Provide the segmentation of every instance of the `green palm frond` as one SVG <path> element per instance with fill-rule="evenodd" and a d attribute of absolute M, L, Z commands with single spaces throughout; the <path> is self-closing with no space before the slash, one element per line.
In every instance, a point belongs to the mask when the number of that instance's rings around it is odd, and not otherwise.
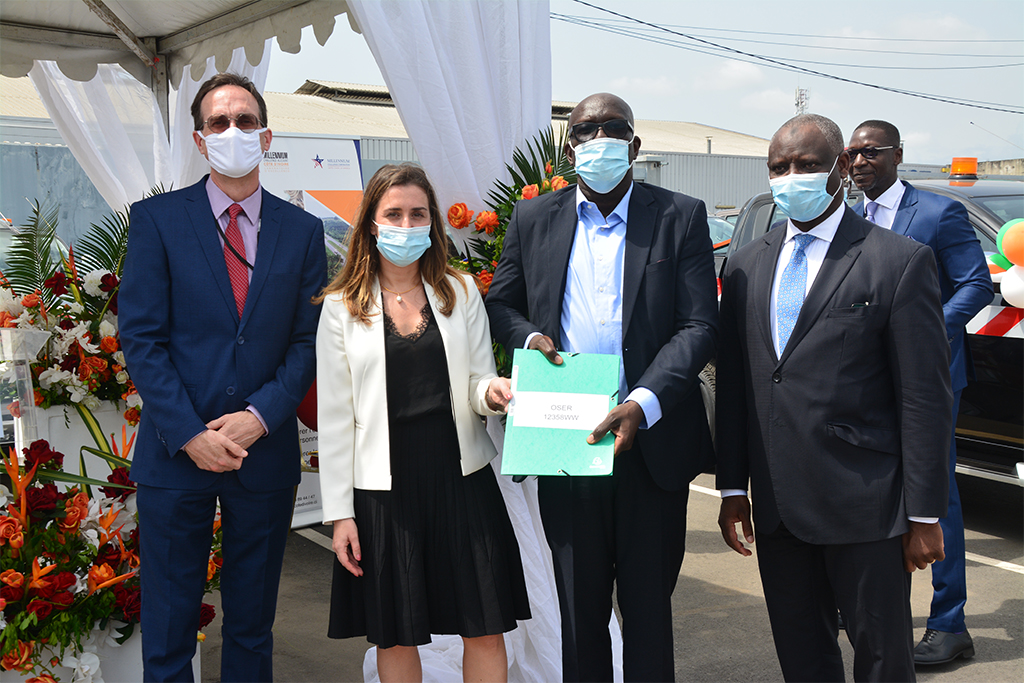
<path fill-rule="evenodd" d="M 74 247 L 76 266 L 82 274 L 95 270 L 101 270 L 113 273 L 120 278 L 127 247 L 129 224 L 129 217 L 126 211 L 107 214 L 99 225 L 92 224 L 91 229 L 77 241 Z"/>
<path fill-rule="evenodd" d="M 28 222 L 12 240 L 11 247 L 6 259 L 7 265 L 3 273 L 13 291 L 18 295 L 23 296 L 39 289 L 43 291 L 45 304 L 49 307 L 55 298 L 43 286 L 43 282 L 50 277 L 60 265 L 60 250 L 56 235 L 59 211 L 59 206 L 45 207 L 37 200 L 33 205 Z"/>

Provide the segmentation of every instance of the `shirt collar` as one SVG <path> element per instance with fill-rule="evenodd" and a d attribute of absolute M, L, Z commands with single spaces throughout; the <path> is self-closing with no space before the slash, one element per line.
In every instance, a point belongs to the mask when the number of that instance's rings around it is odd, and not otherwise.
<path fill-rule="evenodd" d="M 898 179 L 875 200 L 865 200 L 868 201 L 873 201 L 877 204 L 891 210 L 897 209 L 904 193 L 905 187 L 902 181 Z"/>
<path fill-rule="evenodd" d="M 219 219 L 235 201 L 223 192 L 213 181 L 211 176 L 206 183 L 206 189 L 214 216 Z M 242 208 L 244 215 L 252 224 L 256 224 L 260 216 L 262 201 L 262 187 L 258 186 L 255 192 L 238 203 Z"/>
<path fill-rule="evenodd" d="M 805 234 L 809 234 L 830 244 L 833 239 L 846 209 L 846 203 L 842 202 L 824 221 L 810 230 L 805 232 L 797 228 L 790 219 L 787 222 L 787 229 L 786 242 L 791 241 L 796 235 Z"/>
<path fill-rule="evenodd" d="M 609 216 L 605 218 L 607 224 L 611 224 L 610 217 L 615 214 L 625 226 L 627 224 L 628 208 L 634 184 L 630 183 L 626 193 Z M 594 205 L 584 195 L 577 183 L 576 194 L 576 204 L 578 220 L 582 220 L 583 216 L 583 205 L 587 203 Z M 594 209 L 599 217 L 601 213 L 595 209 Z"/>

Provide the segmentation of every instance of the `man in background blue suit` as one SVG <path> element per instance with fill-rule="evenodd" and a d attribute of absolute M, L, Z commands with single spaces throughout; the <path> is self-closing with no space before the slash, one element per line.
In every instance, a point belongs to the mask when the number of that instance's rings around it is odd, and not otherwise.
<path fill-rule="evenodd" d="M 272 625 L 295 485 L 300 477 L 296 409 L 315 376 L 315 335 L 320 309 L 310 300 L 327 282 L 322 221 L 262 190 L 259 180 L 259 163 L 271 142 L 264 99 L 250 81 L 231 74 L 219 74 L 202 85 L 192 105 L 195 144 L 212 165 L 211 175 L 189 188 L 152 197 L 132 205 L 128 250 L 121 289 L 120 333 L 130 374 L 144 402 L 132 471 L 138 490 L 142 570 L 141 623 L 146 681 L 190 680 L 216 508 L 222 511 L 223 547 L 222 575 L 223 641 L 221 676 L 222 681 L 272 681 Z"/>
<path fill-rule="evenodd" d="M 854 207 L 855 211 L 875 223 L 931 247 L 937 262 L 947 337 L 950 345 L 954 432 L 961 394 L 973 369 L 964 325 L 993 300 L 993 287 L 983 252 L 969 220 L 965 207 L 955 200 L 927 192 L 921 192 L 897 177 L 897 167 L 902 161 L 899 130 L 886 121 L 870 120 L 860 124 L 850 139 L 851 179 L 865 193 L 867 200 Z M 974 645 L 965 625 L 964 607 L 967 597 L 963 519 L 955 475 L 956 456 L 955 439 L 951 437 L 949 464 L 949 500 L 947 516 L 939 520 L 943 532 L 945 559 L 932 565 L 933 600 L 924 638 L 914 649 L 915 664 L 940 664 L 961 656 L 966 659 L 974 655 Z"/>

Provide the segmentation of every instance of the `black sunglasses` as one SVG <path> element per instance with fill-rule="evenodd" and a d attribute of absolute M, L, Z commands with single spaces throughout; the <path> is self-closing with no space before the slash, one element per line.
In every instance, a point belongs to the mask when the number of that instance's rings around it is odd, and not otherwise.
<path fill-rule="evenodd" d="M 235 122 L 236 126 L 244 132 L 248 133 L 261 127 L 260 120 L 255 116 L 251 114 L 241 114 L 236 117 L 229 117 L 225 115 L 212 116 L 204 122 L 204 126 L 208 128 L 213 134 L 219 134 L 227 131 L 230 126 L 231 122 Z"/>
<path fill-rule="evenodd" d="M 586 122 L 581 122 L 572 126 L 570 130 L 573 137 L 580 142 L 584 142 L 592 140 L 597 136 L 599 130 L 604 130 L 606 136 L 613 138 L 629 140 L 632 136 L 633 130 L 632 126 L 628 121 L 621 119 L 614 119 L 602 123 Z"/>
<path fill-rule="evenodd" d="M 866 159 L 871 160 L 875 159 L 881 151 L 893 149 L 895 146 L 887 146 L 883 147 L 873 147 L 853 148 L 849 148 L 846 150 L 850 156 L 851 160 L 855 160 L 858 155 L 862 156 Z"/>

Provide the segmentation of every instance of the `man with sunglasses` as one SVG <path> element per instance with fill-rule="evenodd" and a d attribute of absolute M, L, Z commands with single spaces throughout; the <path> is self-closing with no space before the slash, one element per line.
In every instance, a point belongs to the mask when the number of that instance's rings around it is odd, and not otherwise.
<path fill-rule="evenodd" d="M 964 205 L 952 199 L 928 192 L 922 192 L 897 177 L 898 166 L 902 161 L 899 130 L 886 121 L 870 120 L 860 124 L 851 137 L 848 150 L 851 160 L 850 178 L 865 194 L 866 200 L 853 209 L 880 226 L 931 247 L 937 262 L 947 336 L 952 355 L 950 368 L 954 398 L 952 413 L 954 428 L 950 441 L 948 514 L 939 521 L 943 532 L 945 559 L 932 565 L 933 598 L 924 636 L 914 651 L 915 664 L 921 665 L 945 663 L 957 657 L 971 658 L 974 654 L 973 641 L 965 626 L 964 606 L 967 598 L 964 526 L 956 478 L 955 424 L 961 394 L 973 369 L 964 325 L 993 299 L 993 287 L 984 255 Z"/>
<path fill-rule="evenodd" d="M 611 431 L 615 436 L 615 466 L 611 477 L 540 477 L 539 486 L 541 514 L 554 562 L 562 625 L 563 680 L 570 681 L 612 681 L 612 662 L 609 630 L 614 586 L 623 623 L 623 667 L 625 680 L 661 681 L 674 680 L 671 598 L 683 557 L 688 484 L 713 458 L 711 439 L 698 385 L 698 373 L 714 354 L 718 322 L 714 260 L 703 201 L 633 181 L 632 164 L 640 148 L 630 107 L 617 96 L 604 93 L 585 98 L 571 112 L 565 153 L 575 167 L 579 185 L 517 204 L 504 241 L 504 251 L 486 299 L 493 334 L 507 348 L 540 349 L 553 364 L 562 363 L 559 351 L 620 355 L 619 403 L 587 438 L 592 443 Z"/>
<path fill-rule="evenodd" d="M 326 283 L 326 259 L 322 221 L 260 188 L 259 164 L 272 139 L 264 100 L 250 80 L 231 74 L 218 74 L 203 84 L 192 104 L 196 146 L 211 165 L 210 175 L 191 187 L 151 197 L 132 206 L 128 250 L 120 293 L 120 335 L 131 376 L 144 402 L 132 470 L 136 482 L 143 566 L 141 619 L 144 677 L 148 681 L 190 681 L 216 506 L 222 512 L 223 556 L 221 587 L 223 618 L 222 681 L 272 681 L 272 634 L 278 586 L 300 458 L 295 411 L 315 375 L 315 336 L 320 308 L 310 302 Z"/>

